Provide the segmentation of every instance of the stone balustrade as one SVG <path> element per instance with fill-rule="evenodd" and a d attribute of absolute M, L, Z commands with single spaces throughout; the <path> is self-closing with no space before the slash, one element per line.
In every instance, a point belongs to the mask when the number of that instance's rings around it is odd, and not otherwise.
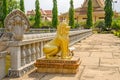
<path fill-rule="evenodd" d="M 43 52 L 43 48 L 44 44 L 48 42 L 52 39 L 54 38 L 55 34 L 56 33 L 45 33 L 43 34 L 25 34 L 23 40 L 21 41 L 10 41 L 10 45 L 9 45 L 11 56 L 11 68 L 9 70 L 9 76 L 17 77 L 21 76 L 27 72 L 34 68 L 34 65 L 33 65 L 36 60 L 44 56 Z M 80 31 L 71 31 L 69 37 L 70 35 L 70 46 L 79 41 L 91 35 L 92 34 L 92 30 L 82 30 Z"/>
<path fill-rule="evenodd" d="M 5 67 L 6 69 L 5 65 L 6 67 L 5 63 L 6 65 L 6 59 L 5 61 L 6 55 L 7 52 L 5 51 L 2 52 L 0 52 L 0 80 L 4 77 L 5 77 L 6 73 L 5 72 Z"/>
<path fill-rule="evenodd" d="M 2 51 L 8 48 L 10 54 L 11 60 L 11 66 L 9 70 L 8 75 L 12 77 L 19 77 L 26 73 L 27 72 L 34 68 L 34 64 L 36 60 L 42 57 L 44 57 L 43 50 L 43 48 L 44 44 L 45 44 L 55 37 L 56 34 L 55 33 L 51 33 L 33 34 L 25 34 L 28 30 L 29 32 L 30 26 L 29 21 L 23 12 L 19 10 L 14 10 L 9 14 L 8 14 L 4 22 L 6 31 L 2 34 L 1 35 L 0 42 L 2 42 L 2 46 L 0 43 L 0 47 L 2 47 L 2 49 L 0 49 Z M 73 31 L 70 31 L 70 36 L 69 34 L 70 40 L 70 46 L 79 41 L 91 35 L 92 34 L 92 30 L 77 30 Z M 3 64 L 1 65 L 5 67 L 5 65 Z M 4 67 L 0 68 L 1 69 Z M 1 56 L 0 58 L 1 60 Z M 1 61 L 0 63 L 2 63 Z M 1 77 L 1 73 L 0 75 Z"/>

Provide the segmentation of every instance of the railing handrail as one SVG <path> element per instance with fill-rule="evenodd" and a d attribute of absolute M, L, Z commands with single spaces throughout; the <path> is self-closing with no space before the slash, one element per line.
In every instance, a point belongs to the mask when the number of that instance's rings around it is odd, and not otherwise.
<path fill-rule="evenodd" d="M 30 34 L 43 33 L 47 33 L 56 32 L 56 29 L 51 28 L 47 29 L 39 28 L 29 28 L 31 29 L 24 34 Z M 75 31 L 84 30 L 88 30 L 86 29 L 70 29 L 70 31 Z M 4 28 L 0 28 L 0 34 L 6 31 L 6 29 Z"/>

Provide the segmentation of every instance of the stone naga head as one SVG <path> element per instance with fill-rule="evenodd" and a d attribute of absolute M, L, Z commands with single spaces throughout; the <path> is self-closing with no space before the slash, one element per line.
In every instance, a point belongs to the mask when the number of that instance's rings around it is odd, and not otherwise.
<path fill-rule="evenodd" d="M 11 32 L 13 35 L 14 40 L 19 41 L 23 39 L 23 36 L 26 31 L 29 30 L 30 26 L 29 21 L 23 12 L 19 10 L 13 10 L 10 14 L 9 13 L 5 19 L 4 24 L 7 31 L 7 32 Z"/>

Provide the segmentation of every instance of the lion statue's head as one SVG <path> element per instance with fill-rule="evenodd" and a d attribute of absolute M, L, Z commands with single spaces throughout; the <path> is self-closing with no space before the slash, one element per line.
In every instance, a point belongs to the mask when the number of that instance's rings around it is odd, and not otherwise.
<path fill-rule="evenodd" d="M 69 34 L 70 26 L 68 26 L 68 24 L 64 22 L 60 23 L 57 27 L 57 34 L 62 35 L 60 36 L 64 35 L 68 35 Z"/>

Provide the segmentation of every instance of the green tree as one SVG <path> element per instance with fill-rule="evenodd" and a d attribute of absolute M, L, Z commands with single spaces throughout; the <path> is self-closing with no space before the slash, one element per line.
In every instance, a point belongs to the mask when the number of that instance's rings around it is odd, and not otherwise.
<path fill-rule="evenodd" d="M 8 13 L 15 9 L 19 8 L 19 2 L 16 0 L 7 0 L 9 1 L 8 6 Z"/>
<path fill-rule="evenodd" d="M 3 0 L 0 0 L 0 21 L 2 21 L 3 10 L 2 7 Z"/>
<path fill-rule="evenodd" d="M 56 28 L 58 24 L 58 15 L 57 4 L 57 0 L 53 0 L 53 4 L 52 15 L 52 27 Z"/>
<path fill-rule="evenodd" d="M 93 22 L 92 15 L 93 9 L 92 4 L 92 0 L 88 0 L 88 4 L 87 13 L 87 21 L 86 22 L 87 28 L 91 28 L 93 26 Z"/>
<path fill-rule="evenodd" d="M 4 26 L 3 25 L 2 22 L 2 17 L 3 19 L 2 14 L 3 16 L 2 5 L 2 0 L 0 0 L 0 27 Z"/>
<path fill-rule="evenodd" d="M 35 17 L 35 21 L 34 26 L 36 27 L 40 27 L 40 20 L 41 16 L 39 4 L 39 0 L 36 0 L 35 5 L 35 13 L 36 11 Z"/>
<path fill-rule="evenodd" d="M 104 6 L 105 14 L 105 19 L 104 17 L 105 21 L 105 25 L 106 29 L 108 29 L 109 30 L 112 24 L 113 11 L 112 8 L 112 1 L 114 0 L 105 0 L 105 8 Z"/>
<path fill-rule="evenodd" d="M 7 0 L 3 0 L 2 3 L 2 20 L 1 18 L 2 22 L 3 27 L 4 25 L 4 20 L 7 15 L 8 11 L 7 6 Z"/>
<path fill-rule="evenodd" d="M 24 4 L 24 0 L 20 0 L 20 10 L 24 12 L 25 12 Z"/>
<path fill-rule="evenodd" d="M 75 27 L 74 14 L 74 9 L 73 0 L 70 0 L 70 4 L 69 13 L 69 27 L 70 25 L 73 29 Z"/>

